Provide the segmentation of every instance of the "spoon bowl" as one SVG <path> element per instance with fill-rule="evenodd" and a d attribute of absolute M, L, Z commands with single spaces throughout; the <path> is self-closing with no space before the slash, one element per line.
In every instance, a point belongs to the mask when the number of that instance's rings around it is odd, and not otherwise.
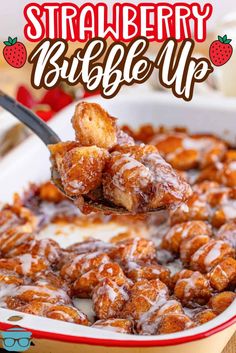
<path fill-rule="evenodd" d="M 68 198 L 78 205 L 82 203 L 84 213 L 97 212 L 101 212 L 108 215 L 133 215 L 133 213 L 132 213 L 123 207 L 119 207 L 113 204 L 107 200 L 103 198 L 100 197 L 95 200 L 87 195 L 83 195 L 82 197 L 83 199 L 71 196 L 66 194 L 62 184 L 58 173 L 55 168 L 51 167 L 51 179 L 56 187 Z M 163 206 L 156 209 L 149 210 L 145 212 L 136 212 L 136 214 L 147 214 L 160 212 L 166 210 L 166 207 Z"/>

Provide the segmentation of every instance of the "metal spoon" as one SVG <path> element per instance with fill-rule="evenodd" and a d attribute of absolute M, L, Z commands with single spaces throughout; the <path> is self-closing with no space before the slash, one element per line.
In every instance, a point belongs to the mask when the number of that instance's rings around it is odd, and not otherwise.
<path fill-rule="evenodd" d="M 0 90 L 0 106 L 2 107 L 13 115 L 36 134 L 44 143 L 47 146 L 51 144 L 55 144 L 62 141 L 57 135 L 45 122 L 40 119 L 31 111 L 11 97 L 6 94 Z M 103 198 L 95 201 L 86 195 L 82 195 L 84 200 L 84 206 L 86 206 L 86 209 L 90 211 L 98 211 L 102 212 L 106 214 L 125 215 L 134 214 L 122 207 L 119 207 L 108 201 Z M 79 200 L 79 198 L 68 196 L 65 192 L 60 177 L 55 168 L 51 168 L 51 179 L 57 188 L 68 198 L 75 202 Z M 153 209 L 147 212 L 138 212 L 141 213 L 150 213 L 163 211 L 166 207 L 158 207 L 160 208 Z"/>

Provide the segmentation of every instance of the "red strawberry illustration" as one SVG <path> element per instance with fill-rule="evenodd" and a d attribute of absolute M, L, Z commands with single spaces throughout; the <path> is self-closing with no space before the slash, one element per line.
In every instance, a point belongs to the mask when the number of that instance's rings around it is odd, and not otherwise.
<path fill-rule="evenodd" d="M 224 37 L 218 36 L 218 40 L 213 41 L 209 49 L 209 55 L 212 63 L 216 66 L 221 66 L 225 64 L 230 58 L 232 56 L 233 50 L 233 49 L 230 43 L 232 39 L 227 39 L 227 35 L 222 36 Z"/>
<path fill-rule="evenodd" d="M 25 64 L 27 57 L 27 52 L 25 47 L 23 43 L 19 42 L 17 42 L 17 38 L 14 38 L 8 37 L 8 41 L 4 41 L 5 46 L 3 50 L 3 55 L 8 64 L 14 67 L 15 68 L 20 68 Z"/>

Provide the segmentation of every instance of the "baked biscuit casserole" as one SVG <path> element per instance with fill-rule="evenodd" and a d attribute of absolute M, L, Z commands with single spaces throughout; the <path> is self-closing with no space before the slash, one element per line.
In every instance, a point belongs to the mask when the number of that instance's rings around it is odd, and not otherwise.
<path fill-rule="evenodd" d="M 155 129 L 151 126 L 144 126 L 135 132 L 127 126 L 117 132 L 114 121 L 96 105 L 88 106 L 84 103 L 78 106 L 73 120 L 77 141 L 67 142 L 51 147 L 52 155 L 68 193 L 88 193 L 102 185 L 104 195 L 110 195 L 110 200 L 133 210 L 144 206 L 143 199 L 147 196 L 145 207 L 154 207 L 161 202 L 169 202 L 187 196 L 186 202 L 160 215 L 133 216 L 106 216 L 95 214 L 85 216 L 49 182 L 38 186 L 32 185 L 22 197 L 16 196 L 12 205 L 5 205 L 0 212 L 0 287 L 1 307 L 16 310 L 20 312 L 127 334 L 151 335 L 166 334 L 189 329 L 212 320 L 223 312 L 236 299 L 236 255 L 236 151 L 222 140 L 214 136 L 192 135 L 183 129 Z M 79 221 L 94 224 L 113 221 L 115 217 L 117 222 L 130 224 L 130 232 L 119 234 L 107 241 L 96 239 L 96 235 L 63 249 L 55 240 L 40 238 L 40 231 L 49 223 L 61 221 L 76 225 Z M 78 305 L 82 300 L 88 300 L 93 308 L 93 317 L 88 317 Z M 149 232 L 142 235 L 131 231 L 144 222 Z M 141 183 L 140 174 L 146 180 L 156 180 L 158 186 L 154 193 L 148 183 Z M 163 177 L 168 185 L 168 189 L 162 190 Z M 188 193 L 188 182 L 192 185 L 193 194 Z M 95 128 L 91 129 L 90 119 L 95 119 Z M 96 120 L 99 114 L 103 115 L 103 123 Z M 171 168 L 162 158 L 166 159 L 178 172 Z M 86 119 L 80 121 L 81 109 Z M 153 170 L 160 170 L 160 174 L 153 176 Z M 103 134 L 104 125 L 109 133 Z M 185 182 L 177 178 L 180 173 Z"/>

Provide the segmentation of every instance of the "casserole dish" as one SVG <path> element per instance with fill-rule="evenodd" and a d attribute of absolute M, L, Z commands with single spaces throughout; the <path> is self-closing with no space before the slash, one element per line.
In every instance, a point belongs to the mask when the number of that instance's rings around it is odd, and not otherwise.
<path fill-rule="evenodd" d="M 184 331 L 168 335 L 146 336 L 126 335 L 53 320 L 12 311 L 7 309 L 0 309 L 0 329 L 4 330 L 15 324 L 22 326 L 32 332 L 33 341 L 35 345 L 29 349 L 33 352 L 52 352 L 66 350 L 72 352 L 117 352 L 122 349 L 126 352 L 137 352 L 141 351 L 162 353 L 181 352 L 203 353 L 207 349 L 215 353 L 220 353 L 236 329 L 236 301 L 225 312 L 206 324 Z M 111 100 L 105 100 L 97 97 L 90 100 L 100 104 L 114 116 L 119 116 L 119 124 L 128 124 L 134 127 L 147 123 L 155 125 L 180 126 L 186 126 L 191 132 L 210 132 L 225 138 L 232 143 L 236 141 L 234 132 L 236 104 L 230 100 L 228 105 L 222 105 L 215 99 L 211 102 L 203 97 L 188 104 L 164 94 L 137 92 L 133 88 L 131 96 L 122 94 Z M 31 137 L 1 161 L 0 186 L 1 202 L 10 202 L 15 191 L 21 193 L 28 186 L 29 182 L 39 182 L 48 180 L 50 176 L 48 152 L 40 141 L 35 137 Z M 85 235 L 96 233 L 97 238 L 107 238 L 119 231 L 125 231 L 125 225 L 119 229 L 114 223 L 96 228 L 78 228 L 72 232 L 67 230 L 67 234 L 53 235 L 57 233 L 53 228 L 42 230 L 42 237 L 52 235 L 63 246 L 67 246 L 76 241 L 82 240 Z M 74 104 L 63 111 L 52 121 L 51 125 L 63 140 L 73 138 L 73 132 L 69 122 L 74 110 Z M 10 318 L 16 315 L 20 320 L 13 323 Z M 141 98 L 137 99 L 139 93 Z"/>

